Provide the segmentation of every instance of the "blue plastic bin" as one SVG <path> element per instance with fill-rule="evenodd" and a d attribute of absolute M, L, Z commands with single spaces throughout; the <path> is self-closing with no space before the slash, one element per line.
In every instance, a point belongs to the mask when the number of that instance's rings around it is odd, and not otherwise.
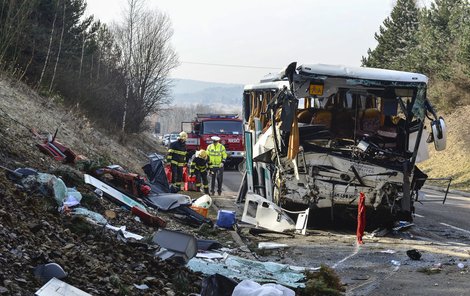
<path fill-rule="evenodd" d="M 219 227 L 223 228 L 232 229 L 236 221 L 236 215 L 234 211 L 224 210 L 219 210 L 218 212 L 216 225 Z"/>

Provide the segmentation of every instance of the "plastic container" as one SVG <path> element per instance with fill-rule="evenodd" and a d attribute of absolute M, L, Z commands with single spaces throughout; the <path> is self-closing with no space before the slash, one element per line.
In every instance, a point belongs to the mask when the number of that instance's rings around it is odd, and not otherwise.
<path fill-rule="evenodd" d="M 219 210 L 218 212 L 216 225 L 219 227 L 223 228 L 232 229 L 236 221 L 235 212 L 233 211 L 223 210 Z"/>
<path fill-rule="evenodd" d="M 193 202 L 193 205 L 199 207 L 207 208 L 207 209 L 211 207 L 212 203 L 212 199 L 209 195 L 205 194 L 197 199 Z"/>
<path fill-rule="evenodd" d="M 195 206 L 194 205 L 190 207 L 192 209 L 206 218 L 207 218 L 208 213 L 208 209 L 203 207 Z"/>

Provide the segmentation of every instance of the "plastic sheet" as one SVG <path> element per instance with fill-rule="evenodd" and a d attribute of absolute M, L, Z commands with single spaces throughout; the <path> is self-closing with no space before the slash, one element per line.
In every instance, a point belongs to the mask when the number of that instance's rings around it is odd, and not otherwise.
<path fill-rule="evenodd" d="M 295 292 L 290 289 L 278 284 L 267 284 L 261 285 L 253 281 L 249 280 L 244 280 L 237 285 L 234 290 L 232 296 L 295 296 Z"/>

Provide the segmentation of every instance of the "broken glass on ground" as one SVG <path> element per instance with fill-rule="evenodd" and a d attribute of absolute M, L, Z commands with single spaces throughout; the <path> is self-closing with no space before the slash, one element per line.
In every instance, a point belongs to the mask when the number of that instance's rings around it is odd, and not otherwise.
<path fill-rule="evenodd" d="M 293 266 L 271 262 L 262 262 L 250 260 L 239 257 L 229 255 L 225 260 L 207 260 L 199 258 L 193 258 L 188 262 L 188 266 L 192 271 L 199 272 L 206 274 L 213 274 L 218 273 L 231 278 L 241 280 L 248 279 L 263 283 L 272 282 L 278 283 L 292 288 L 303 287 L 305 286 L 304 281 L 305 279 L 304 270 L 315 270 L 311 268 Z"/>

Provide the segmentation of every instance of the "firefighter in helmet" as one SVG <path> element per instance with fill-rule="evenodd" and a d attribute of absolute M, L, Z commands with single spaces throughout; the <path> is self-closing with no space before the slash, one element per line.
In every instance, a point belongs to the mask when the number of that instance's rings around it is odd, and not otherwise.
<path fill-rule="evenodd" d="M 217 179 L 217 189 L 218 195 L 221 195 L 223 178 L 224 164 L 227 157 L 226 149 L 220 142 L 220 137 L 216 136 L 212 136 L 211 139 L 214 142 L 207 147 L 207 151 L 209 158 L 209 167 L 211 171 L 211 195 L 215 195 L 215 182 Z"/>
<path fill-rule="evenodd" d="M 172 184 L 179 189 L 181 189 L 183 178 L 183 168 L 187 161 L 186 139 L 188 137 L 186 132 L 183 131 L 179 133 L 178 140 L 170 144 L 168 151 L 167 157 L 167 161 L 171 164 L 172 174 Z"/>
<path fill-rule="evenodd" d="M 196 179 L 196 188 L 197 192 L 200 192 L 201 186 L 202 184 L 205 194 L 209 194 L 208 178 L 207 174 L 209 166 L 208 163 L 208 155 L 206 151 L 202 149 L 202 150 L 196 152 L 192 158 L 190 168 L 190 174 L 191 176 L 195 175 Z"/>

